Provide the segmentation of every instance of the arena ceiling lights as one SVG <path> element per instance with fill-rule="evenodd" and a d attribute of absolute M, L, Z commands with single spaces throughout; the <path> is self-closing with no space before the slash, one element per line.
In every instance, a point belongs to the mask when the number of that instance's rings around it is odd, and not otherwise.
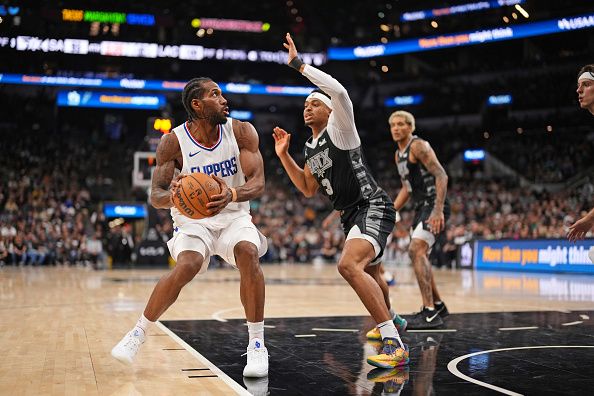
<path fill-rule="evenodd" d="M 343 61 L 387 56 L 471 45 L 481 44 L 491 42 L 518 39 L 559 33 L 569 31 L 594 28 L 594 13 L 551 20 L 521 24 L 513 26 L 500 27 L 492 29 L 456 33 L 412 39 L 397 40 L 384 44 L 379 43 L 370 45 L 353 47 L 331 47 L 328 51 L 328 59 Z"/>

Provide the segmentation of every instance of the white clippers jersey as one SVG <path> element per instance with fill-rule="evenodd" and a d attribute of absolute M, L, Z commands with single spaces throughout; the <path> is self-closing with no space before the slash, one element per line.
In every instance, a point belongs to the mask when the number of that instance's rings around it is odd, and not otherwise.
<path fill-rule="evenodd" d="M 190 134 L 187 122 L 174 128 L 172 132 L 176 134 L 181 149 L 183 161 L 182 173 L 190 173 L 199 172 L 204 173 L 222 178 L 229 187 L 238 187 L 245 184 L 245 177 L 240 165 L 239 156 L 240 151 L 233 132 L 232 119 L 227 117 L 227 122 L 219 126 L 219 137 L 216 143 L 211 147 L 206 147 L 197 142 Z M 195 220 L 182 215 L 175 207 L 171 207 L 171 213 L 174 223 L 174 227 L 181 227 L 187 224 L 213 224 L 222 223 L 241 215 L 249 214 L 249 201 L 243 202 L 230 202 L 218 215 L 208 218 Z"/>

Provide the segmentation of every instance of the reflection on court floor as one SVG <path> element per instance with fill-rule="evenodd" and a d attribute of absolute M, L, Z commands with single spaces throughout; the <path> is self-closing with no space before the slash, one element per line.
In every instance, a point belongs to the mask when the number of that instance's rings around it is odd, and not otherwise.
<path fill-rule="evenodd" d="M 446 320 L 446 327 L 437 331 L 411 331 L 404 333 L 403 340 L 410 346 L 411 362 L 409 368 L 390 370 L 374 369 L 365 362 L 367 355 L 376 353 L 381 344 L 368 342 L 364 332 L 374 326 L 370 317 L 357 316 L 337 317 L 274 318 L 266 320 L 266 342 L 270 356 L 269 378 L 256 380 L 243 379 L 242 373 L 245 357 L 240 356 L 247 341 L 243 320 L 230 320 L 223 322 L 212 320 L 164 321 L 163 325 L 237 383 L 256 395 L 350 395 L 413 394 L 418 395 L 441 394 L 482 394 L 497 391 L 509 394 L 586 394 L 594 388 L 594 312 L 544 312 L 523 312 L 451 314 Z"/>

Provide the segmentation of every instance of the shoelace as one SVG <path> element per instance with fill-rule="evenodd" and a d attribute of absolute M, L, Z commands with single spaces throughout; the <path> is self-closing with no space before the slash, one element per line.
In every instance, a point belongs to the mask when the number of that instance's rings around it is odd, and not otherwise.
<path fill-rule="evenodd" d="M 124 347 L 129 348 L 138 348 L 142 343 L 142 342 L 138 337 L 130 336 L 126 342 L 125 341 Z"/>
<path fill-rule="evenodd" d="M 395 353 L 398 349 L 406 350 L 406 349 L 400 338 L 395 338 L 396 343 L 385 344 L 382 349 L 382 353 L 387 354 L 391 354 Z"/>
<path fill-rule="evenodd" d="M 269 356 L 266 349 L 262 348 L 257 348 L 259 349 L 248 349 L 245 353 L 240 356 L 243 356 L 248 355 L 249 352 L 254 352 L 255 355 L 252 355 L 252 358 L 254 358 L 260 362 L 264 361 L 265 357 L 269 357 Z"/>

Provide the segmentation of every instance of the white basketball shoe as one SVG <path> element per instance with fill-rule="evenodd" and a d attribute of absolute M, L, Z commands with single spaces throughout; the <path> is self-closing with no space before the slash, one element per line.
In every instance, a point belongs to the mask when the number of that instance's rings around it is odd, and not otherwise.
<path fill-rule="evenodd" d="M 264 345 L 263 341 L 257 338 L 253 338 L 249 344 L 246 353 L 241 356 L 247 355 L 247 363 L 243 371 L 243 376 L 246 377 L 262 378 L 268 376 L 268 353 L 267 349 Z"/>
<path fill-rule="evenodd" d="M 269 394 L 268 389 L 269 381 L 268 377 L 256 378 L 244 377 L 243 380 L 245 386 L 248 392 L 253 396 L 268 396 Z"/>
<path fill-rule="evenodd" d="M 116 359 L 124 363 L 128 364 L 132 364 L 135 357 L 140 347 L 145 341 L 145 336 L 143 331 L 139 328 L 135 328 L 126 334 L 122 339 L 111 351 L 111 355 Z"/>

